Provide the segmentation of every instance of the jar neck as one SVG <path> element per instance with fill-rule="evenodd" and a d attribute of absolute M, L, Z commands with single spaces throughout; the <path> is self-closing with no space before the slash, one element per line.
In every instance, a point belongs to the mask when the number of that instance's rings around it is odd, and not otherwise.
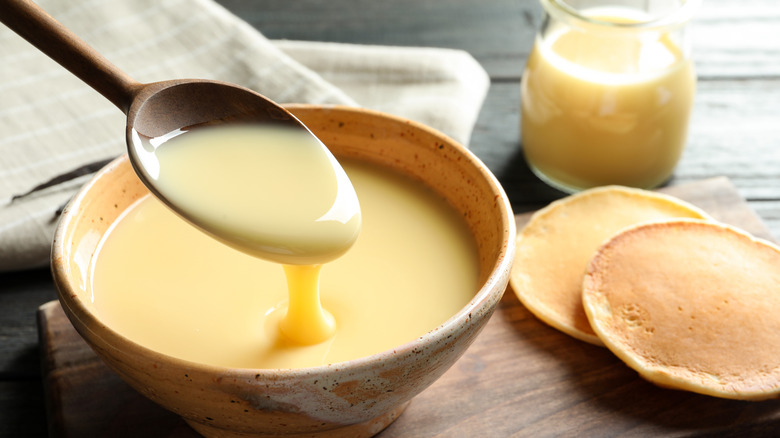
<path fill-rule="evenodd" d="M 640 0 L 539 0 L 546 11 L 540 31 L 537 35 L 537 42 L 543 46 L 548 46 L 561 35 L 571 32 L 585 36 L 589 43 L 588 47 L 580 50 L 598 51 L 601 56 L 630 56 L 617 50 L 610 54 L 610 47 L 620 47 L 624 53 L 629 45 L 652 47 L 646 42 L 661 41 L 668 41 L 671 46 L 666 47 L 677 53 L 674 57 L 684 61 L 691 59 L 691 41 L 688 22 L 701 0 L 660 0 L 656 1 Z M 668 6 L 662 9 L 661 5 Z"/>
<path fill-rule="evenodd" d="M 557 21 L 569 27 L 592 31 L 613 32 L 617 34 L 621 32 L 673 32 L 686 26 L 700 4 L 700 0 L 672 0 L 653 2 L 648 1 L 592 0 L 539 0 L 547 14 L 546 21 Z"/>

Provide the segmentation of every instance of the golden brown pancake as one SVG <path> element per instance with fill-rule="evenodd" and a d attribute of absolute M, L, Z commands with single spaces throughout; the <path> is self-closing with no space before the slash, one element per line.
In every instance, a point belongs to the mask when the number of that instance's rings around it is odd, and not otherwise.
<path fill-rule="evenodd" d="M 648 191 L 615 186 L 587 190 L 552 203 L 535 213 L 518 236 L 516 257 L 510 279 L 511 286 L 522 303 L 541 320 L 571 336 L 598 345 L 603 345 L 591 328 L 582 307 L 581 292 L 582 280 L 589 261 L 601 243 L 625 227 L 648 221 L 654 221 L 680 217 L 697 218 L 708 218 L 706 213 L 678 199 Z"/>
<path fill-rule="evenodd" d="M 756 400 L 777 397 L 780 393 L 780 248 L 728 226 L 711 222 L 682 220 L 642 225 L 623 231 L 601 247 L 591 262 L 583 283 L 583 304 L 593 328 L 609 349 L 645 378 L 659 385 L 727 398 Z"/>

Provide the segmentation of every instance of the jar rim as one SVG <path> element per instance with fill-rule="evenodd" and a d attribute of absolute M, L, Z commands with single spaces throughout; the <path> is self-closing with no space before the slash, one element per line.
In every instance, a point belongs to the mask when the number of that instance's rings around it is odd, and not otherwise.
<path fill-rule="evenodd" d="M 684 26 L 692 17 L 702 0 L 685 0 L 677 7 L 669 13 L 662 16 L 644 21 L 630 22 L 618 22 L 590 17 L 581 13 L 581 10 L 572 6 L 565 0 L 539 0 L 547 13 L 561 20 L 571 21 L 585 25 L 597 26 L 606 29 L 646 30 L 661 29 L 672 29 Z"/>

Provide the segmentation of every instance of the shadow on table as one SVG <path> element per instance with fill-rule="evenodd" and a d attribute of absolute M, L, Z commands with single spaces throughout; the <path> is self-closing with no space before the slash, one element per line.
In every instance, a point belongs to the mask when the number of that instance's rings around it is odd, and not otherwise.
<path fill-rule="evenodd" d="M 529 168 L 522 153 L 522 149 L 518 147 L 514 151 L 500 171 L 496 175 L 507 194 L 515 214 L 536 210 L 555 200 L 563 197 L 568 194 L 551 187 L 542 182 Z"/>

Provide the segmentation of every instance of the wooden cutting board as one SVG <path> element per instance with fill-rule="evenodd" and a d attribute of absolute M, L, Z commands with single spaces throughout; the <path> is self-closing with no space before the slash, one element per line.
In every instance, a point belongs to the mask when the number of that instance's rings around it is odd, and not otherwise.
<path fill-rule="evenodd" d="M 487 326 L 461 359 L 437 382 L 414 399 L 404 414 L 382 433 L 380 437 L 585 436 L 665 436 L 744 435 L 777 436 L 780 432 L 780 400 L 745 402 L 720 399 L 656 387 L 644 381 L 607 350 L 573 339 L 541 323 L 521 305 L 510 288 Z M 193 437 L 197 436 L 183 421 L 142 397 L 124 383 L 100 361 L 72 328 L 57 301 L 42 305 L 38 315 L 49 423 L 52 436 L 87 437 Z M 725 177 L 666 188 L 662 190 L 699 206 L 719 220 L 738 226 L 758 236 L 771 239 L 767 229 Z M 530 213 L 516 216 L 520 227 L 528 220 Z"/>

